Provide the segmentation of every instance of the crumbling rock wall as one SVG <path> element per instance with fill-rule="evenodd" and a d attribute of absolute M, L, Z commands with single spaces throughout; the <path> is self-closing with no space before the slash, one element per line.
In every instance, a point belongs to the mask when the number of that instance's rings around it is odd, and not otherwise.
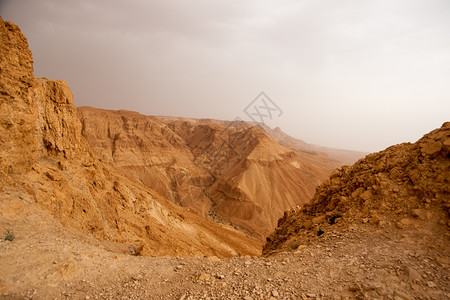
<path fill-rule="evenodd" d="M 64 224 L 101 239 L 124 244 L 131 254 L 156 255 L 216 255 L 222 257 L 259 253 L 259 243 L 230 228 L 207 221 L 168 201 L 138 181 L 126 176 L 113 166 L 102 162 L 91 153 L 89 146 L 81 133 L 82 125 L 78 119 L 69 86 L 63 81 L 34 78 L 32 56 L 25 37 L 16 25 L 0 20 L 0 207 L 9 207 L 3 203 L 12 198 L 22 199 L 24 205 L 33 205 L 23 199 L 32 199 L 39 207 Z"/>
<path fill-rule="evenodd" d="M 10 22 L 4 22 L 0 17 L 0 132 L 0 173 L 3 178 L 7 179 L 9 173 L 21 173 L 30 168 L 33 161 L 37 154 L 37 144 L 33 134 L 35 127 L 36 112 L 35 107 L 35 102 L 31 95 L 31 90 L 35 84 L 33 72 L 33 59 L 25 35 L 22 34 L 17 26 Z M 20 140 L 20 146 L 13 142 Z"/>
<path fill-rule="evenodd" d="M 284 216 L 278 222 L 278 227 L 267 239 L 263 252 L 268 253 L 282 249 L 292 249 L 305 242 L 310 238 L 325 231 L 336 223 L 347 224 L 365 222 L 371 223 L 375 226 L 394 226 L 398 228 L 404 228 L 413 225 L 412 218 L 428 218 L 434 209 L 438 215 L 439 223 L 450 226 L 450 122 L 445 122 L 442 127 L 427 134 L 414 144 L 406 143 L 390 147 L 383 151 L 371 154 L 360 160 L 352 166 L 345 166 L 334 171 L 328 180 L 318 188 L 310 203 L 299 209 L 293 209 L 285 212 Z"/>

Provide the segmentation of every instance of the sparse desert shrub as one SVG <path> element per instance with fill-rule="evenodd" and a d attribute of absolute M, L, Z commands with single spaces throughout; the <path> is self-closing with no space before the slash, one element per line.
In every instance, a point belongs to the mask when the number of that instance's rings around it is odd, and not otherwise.
<path fill-rule="evenodd" d="M 11 241 L 13 241 L 15 238 L 14 232 L 11 230 L 7 228 L 5 231 L 5 236 L 4 240 Z"/>

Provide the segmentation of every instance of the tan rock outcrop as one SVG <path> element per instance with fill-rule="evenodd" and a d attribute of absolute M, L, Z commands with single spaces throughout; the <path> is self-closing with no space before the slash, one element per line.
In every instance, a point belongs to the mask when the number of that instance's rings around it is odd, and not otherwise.
<path fill-rule="evenodd" d="M 445 122 L 442 127 L 427 134 L 414 144 L 406 143 L 390 147 L 383 151 L 371 154 L 351 166 L 346 166 L 334 171 L 332 177 L 318 188 L 310 204 L 305 205 L 301 210 L 289 211 L 278 222 L 278 228 L 267 239 L 263 252 L 268 253 L 282 249 L 294 249 L 297 243 L 303 243 L 312 238 L 319 225 L 312 228 L 306 224 L 321 217 L 326 217 L 327 223 L 319 226 L 322 231 L 332 230 L 331 226 L 339 219 L 339 224 L 343 225 L 368 221 L 376 226 L 391 226 L 401 229 L 417 228 L 419 222 L 436 222 L 435 227 L 450 224 L 450 152 L 447 147 L 443 146 L 450 137 L 450 122 Z M 434 216 L 432 220 L 428 218 Z"/>
<path fill-rule="evenodd" d="M 230 227 L 207 221 L 161 197 L 158 193 L 97 158 L 91 152 L 88 144 L 81 133 L 83 128 L 76 114 L 71 91 L 64 81 L 41 79 L 34 79 L 32 66 L 33 60 L 25 37 L 15 25 L 0 19 L 0 140 L 0 170 L 2 179 L 0 183 L 0 206 L 5 207 L 10 198 L 21 199 L 24 207 L 31 206 L 30 200 L 65 225 L 72 227 L 101 239 L 124 245 L 114 247 L 135 255 L 212 255 L 224 257 L 259 253 L 260 244 Z M 165 160 L 164 156 L 154 156 L 155 161 Z M 3 218 L 11 215 L 3 210 Z M 134 130 L 130 126 L 125 130 Z"/>
<path fill-rule="evenodd" d="M 35 106 L 35 101 L 31 96 L 31 90 L 35 84 L 33 72 L 33 60 L 26 38 L 20 31 L 17 26 L 10 22 L 4 22 L 0 17 L 0 123 L 0 170 L 2 177 L 6 178 L 9 173 L 22 173 L 31 166 L 37 154 L 37 144 L 33 133 L 35 129 L 36 111 L 31 108 Z M 12 141 L 20 141 L 20 146 Z"/>

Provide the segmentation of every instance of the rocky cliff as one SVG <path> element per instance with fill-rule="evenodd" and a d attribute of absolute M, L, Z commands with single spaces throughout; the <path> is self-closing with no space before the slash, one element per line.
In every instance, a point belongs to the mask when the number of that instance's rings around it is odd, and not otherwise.
<path fill-rule="evenodd" d="M 315 187 L 320 184 L 339 163 L 326 156 L 291 150 L 280 145 L 256 126 L 245 122 L 231 122 L 212 120 L 199 120 L 182 118 L 145 116 L 135 112 L 125 111 L 110 111 L 81 106 L 78 110 L 78 115 L 82 123 L 82 132 L 93 150 L 103 161 L 115 166 L 175 203 L 187 208 L 204 218 L 231 225 L 261 241 L 275 228 L 277 220 L 287 208 L 306 203 L 312 197 Z"/>
<path fill-rule="evenodd" d="M 413 144 L 407 143 L 393 146 L 383 151 L 371 154 L 351 166 L 345 166 L 334 171 L 328 180 L 318 188 L 310 203 L 299 209 L 293 209 L 285 212 L 283 217 L 278 222 L 278 228 L 268 238 L 263 250 L 266 254 L 275 251 L 296 249 L 301 245 L 320 238 L 325 233 L 337 230 L 341 232 L 348 231 L 352 224 L 372 224 L 374 232 L 378 228 L 397 230 L 408 229 L 425 234 L 431 234 L 440 240 L 432 247 L 443 247 L 442 251 L 448 251 L 448 232 L 450 225 L 450 122 L 446 122 L 440 129 L 434 130 Z M 423 244 L 424 240 L 416 242 Z"/>
<path fill-rule="evenodd" d="M 30 50 L 27 45 L 26 37 L 22 34 L 16 25 L 8 22 L 4 23 L 1 19 L 0 28 L 0 49 L 1 53 L 0 60 L 0 70 L 1 74 L 0 87 L 0 109 L 0 118 L 1 122 L 0 131 L 0 171 L 3 178 L 6 178 L 9 173 L 22 173 L 30 167 L 37 155 L 37 142 L 32 134 L 27 134 L 35 129 L 35 121 L 37 117 L 36 111 L 30 108 L 36 106 L 35 99 L 31 98 L 32 89 L 35 84 L 33 69 L 33 61 Z M 20 139 L 20 145 L 13 142 Z"/>
<path fill-rule="evenodd" d="M 19 217 L 30 218 L 33 211 L 41 209 L 65 225 L 93 235 L 101 240 L 113 242 L 111 250 L 124 251 L 132 254 L 155 255 L 215 255 L 224 257 L 259 253 L 259 243 L 229 227 L 208 221 L 174 204 L 137 180 L 126 176 L 119 170 L 101 161 L 92 153 L 88 144 L 82 135 L 82 124 L 77 117 L 72 95 L 66 81 L 35 79 L 33 73 L 33 60 L 26 38 L 14 24 L 0 20 L 0 140 L 0 170 L 2 179 L 0 183 L 0 211 L 3 221 L 13 224 Z M 18 211 L 8 209 L 18 205 L 22 208 Z"/>
<path fill-rule="evenodd" d="M 136 180 L 151 188 L 167 199 L 177 204 L 187 207 L 203 217 L 207 217 L 209 208 L 203 191 L 213 180 L 208 172 L 194 164 L 194 158 L 188 146 L 182 138 L 175 133 L 164 123 L 153 117 L 145 116 L 135 112 L 125 111 L 110 111 L 85 107 L 80 107 L 77 112 L 82 124 L 82 132 L 92 149 L 103 162 L 119 168 Z"/>

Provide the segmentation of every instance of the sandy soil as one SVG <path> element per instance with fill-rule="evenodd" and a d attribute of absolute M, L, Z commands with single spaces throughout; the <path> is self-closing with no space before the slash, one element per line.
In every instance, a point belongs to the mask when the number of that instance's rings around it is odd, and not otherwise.
<path fill-rule="evenodd" d="M 266 257 L 237 257 L 229 259 L 219 259 L 215 257 L 144 257 L 125 254 L 120 244 L 106 243 L 84 234 L 63 226 L 28 200 L 12 197 L 1 202 L 0 230 L 11 229 L 15 235 L 14 241 L 0 241 L 0 299 L 7 299 L 328 299 L 450 299 L 449 245 L 450 235 L 445 225 L 437 229 L 434 222 L 422 220 L 420 230 L 391 227 L 382 228 L 368 223 L 353 226 L 347 231 L 337 223 L 333 229 L 290 252 L 282 252 Z"/>

